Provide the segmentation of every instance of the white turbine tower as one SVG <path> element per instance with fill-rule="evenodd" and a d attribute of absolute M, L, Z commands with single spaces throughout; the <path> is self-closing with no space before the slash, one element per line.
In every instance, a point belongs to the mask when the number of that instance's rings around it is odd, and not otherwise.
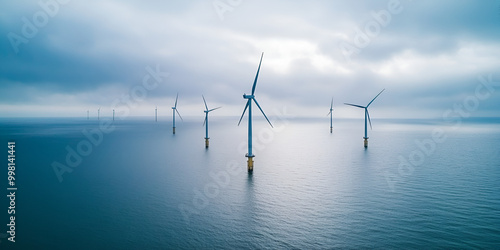
<path fill-rule="evenodd" d="M 183 121 L 183 120 L 180 114 L 177 109 L 178 94 L 177 93 L 175 104 L 173 108 L 172 106 L 173 114 L 173 134 L 175 134 L 175 115 L 176 117 L 175 113 L 177 112 L 177 115 L 178 113 L 180 119 Z"/>
<path fill-rule="evenodd" d="M 364 140 L 364 147 L 366 148 L 368 147 L 368 143 L 367 126 L 367 121 L 369 122 L 370 126 L 371 129 L 372 127 L 371 120 L 369 115 L 368 108 L 371 104 L 385 89 L 383 89 L 378 95 L 369 102 L 367 106 L 363 106 L 354 104 L 344 103 L 346 105 L 355 106 L 353 107 L 363 108 L 365 111 L 365 134 L 363 138 Z"/>
<path fill-rule="evenodd" d="M 209 110 L 205 99 L 203 95 L 202 96 L 206 109 L 204 110 L 205 116 L 205 118 L 204 123 L 206 131 L 205 144 L 206 148 L 210 147 L 209 146 L 208 126 L 208 116 L 209 112 L 211 112 L 220 108 L 222 107 L 219 107 L 212 109 Z"/>
<path fill-rule="evenodd" d="M 239 122 L 238 125 L 240 124 L 243 117 L 248 107 L 248 153 L 245 155 L 248 159 L 247 164 L 248 162 L 248 172 L 251 173 L 253 172 L 253 157 L 255 157 L 252 152 L 252 101 L 255 102 L 255 103 L 264 116 L 271 126 L 272 127 L 273 127 L 271 123 L 261 108 L 254 95 L 257 82 L 259 74 L 263 56 L 264 53 L 262 53 L 261 58 L 256 76 L 253 85 L 251 93 L 251 95 L 248 95 L 244 94 L 242 98 L 247 99 L 247 103 L 244 110 Z"/>
<path fill-rule="evenodd" d="M 333 114 L 333 98 L 332 96 L 331 105 L 330 111 L 327 115 L 327 116 L 330 115 L 330 133 L 332 133 L 333 129 L 333 116 L 332 118 Z"/>

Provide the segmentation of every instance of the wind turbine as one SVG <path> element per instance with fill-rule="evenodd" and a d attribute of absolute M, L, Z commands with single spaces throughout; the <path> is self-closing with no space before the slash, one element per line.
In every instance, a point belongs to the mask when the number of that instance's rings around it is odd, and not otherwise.
<path fill-rule="evenodd" d="M 157 105 L 155 108 L 155 122 L 157 122 Z"/>
<path fill-rule="evenodd" d="M 370 101 L 366 107 L 358 105 L 346 103 L 343 104 L 348 105 L 356 107 L 365 109 L 365 134 L 363 138 L 364 138 L 364 146 L 365 148 L 368 147 L 368 143 L 367 128 L 367 119 L 370 124 L 370 128 L 372 128 L 372 126 L 368 110 L 368 108 L 371 104 L 385 89 L 384 89 L 376 96 Z"/>
<path fill-rule="evenodd" d="M 248 107 L 248 153 L 244 156 L 248 158 L 247 164 L 248 162 L 248 172 L 251 173 L 253 172 L 253 157 L 255 157 L 252 153 L 252 101 L 254 101 L 257 106 L 271 126 L 272 127 L 273 127 L 271 123 L 261 108 L 254 96 L 255 90 L 262 61 L 263 55 L 265 53 L 262 53 L 258 69 L 253 85 L 251 95 L 248 95 L 244 94 L 242 98 L 247 99 L 247 103 L 238 124 L 239 125 Z"/>
<path fill-rule="evenodd" d="M 89 120 L 89 110 L 87 110 L 87 120 Z"/>
<path fill-rule="evenodd" d="M 177 105 L 178 95 L 177 93 L 175 104 L 173 108 L 172 106 L 173 114 L 173 134 L 175 134 L 175 112 L 176 114 L 176 111 L 179 116 L 181 120 L 183 120 L 180 114 L 177 109 Z"/>
<path fill-rule="evenodd" d="M 333 128 L 332 124 L 333 108 L 333 96 L 332 98 L 330 111 L 327 115 L 327 116 L 330 115 L 330 133 L 332 133 Z"/>
<path fill-rule="evenodd" d="M 209 146 L 208 128 L 208 116 L 209 112 L 213 111 L 222 107 L 219 107 L 212 109 L 209 110 L 205 99 L 203 95 L 202 96 L 203 100 L 206 108 L 206 110 L 204 110 L 205 116 L 204 124 L 206 129 L 205 146 L 207 149 Z"/>
<path fill-rule="evenodd" d="M 115 119 L 115 109 L 113 109 L 113 122 Z"/>
<path fill-rule="evenodd" d="M 100 118 L 100 109 L 102 108 L 98 108 L 98 121 Z"/>

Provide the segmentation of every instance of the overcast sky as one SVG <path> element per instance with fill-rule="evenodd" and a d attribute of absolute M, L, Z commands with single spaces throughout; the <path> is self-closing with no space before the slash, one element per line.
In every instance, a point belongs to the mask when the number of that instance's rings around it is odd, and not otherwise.
<path fill-rule="evenodd" d="M 32 1 L 2 1 L 0 12 L 0 54 L 0 116 L 85 116 L 88 108 L 93 116 L 101 106 L 104 115 L 111 115 L 112 107 L 123 108 L 117 101 L 134 91 L 144 90 L 143 79 L 149 74 L 147 68 L 170 73 L 154 88 L 147 90 L 145 98 L 136 100 L 130 110 L 130 115 L 153 115 L 156 104 L 162 117 L 170 117 L 175 95 L 179 93 L 179 110 L 183 116 L 203 116 L 202 93 L 211 107 L 224 106 L 212 115 L 240 116 L 245 104 L 242 94 L 250 93 L 261 53 L 264 57 L 255 95 L 265 112 L 272 117 L 274 110 L 286 109 L 289 114 L 323 117 L 328 113 L 331 97 L 335 98 L 335 116 L 363 118 L 363 111 L 342 104 L 346 102 L 365 105 L 382 89 L 387 89 L 370 107 L 371 118 L 398 117 L 410 118 L 441 117 L 445 111 L 467 101 L 472 105 L 478 100 L 479 107 L 471 112 L 473 116 L 498 116 L 500 112 L 500 86 L 493 92 L 481 88 L 482 99 L 478 99 L 475 92 L 480 84 L 478 77 L 492 75 L 494 81 L 500 81 L 500 0 L 469 1 L 453 0 L 442 1 L 426 0 L 335 1 L 235 0 L 150 1 L 120 0 L 85 1 L 81 0 L 50 0 Z M 150 85 L 155 82 L 151 76 Z"/>

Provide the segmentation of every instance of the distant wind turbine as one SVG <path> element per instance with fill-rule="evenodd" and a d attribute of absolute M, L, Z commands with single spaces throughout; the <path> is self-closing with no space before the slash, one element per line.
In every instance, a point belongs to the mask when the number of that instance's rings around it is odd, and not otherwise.
<path fill-rule="evenodd" d="M 248 159 L 247 164 L 248 162 L 248 172 L 251 173 L 253 172 L 253 157 L 255 157 L 252 153 L 252 101 L 254 101 L 257 106 L 271 126 L 272 128 L 273 126 L 261 108 L 254 96 L 255 90 L 262 61 L 263 55 L 265 53 L 262 53 L 258 69 L 253 85 L 251 95 L 247 95 L 245 94 L 244 93 L 243 98 L 248 100 L 244 110 L 238 124 L 239 125 L 248 107 L 248 153 L 245 155 Z"/>
<path fill-rule="evenodd" d="M 363 138 L 364 138 L 364 146 L 365 148 L 368 147 L 368 143 L 367 126 L 367 119 L 370 124 L 370 128 L 372 128 L 371 120 L 369 115 L 368 108 L 371 104 L 385 89 L 383 89 L 378 95 L 369 102 L 367 106 L 362 106 L 353 104 L 345 103 L 343 104 L 361 108 L 363 108 L 365 111 L 365 134 Z"/>
<path fill-rule="evenodd" d="M 113 122 L 115 119 L 115 109 L 113 109 Z"/>
<path fill-rule="evenodd" d="M 157 105 L 155 108 L 155 122 L 157 122 Z"/>
<path fill-rule="evenodd" d="M 102 108 L 98 108 L 98 121 L 100 118 L 100 109 Z"/>
<path fill-rule="evenodd" d="M 89 120 L 89 110 L 87 110 L 87 120 Z"/>
<path fill-rule="evenodd" d="M 203 100 L 206 108 L 206 110 L 204 110 L 205 116 L 204 124 L 206 129 L 205 146 L 207 148 L 209 147 L 209 143 L 208 128 L 208 116 L 209 112 L 216 110 L 222 107 L 219 107 L 212 109 L 209 110 L 205 99 L 203 95 L 202 96 Z"/>
<path fill-rule="evenodd" d="M 331 105 L 330 111 L 327 115 L 327 116 L 330 115 L 330 133 L 332 133 L 333 128 L 332 124 L 333 125 L 332 121 L 333 117 L 332 119 L 333 113 L 333 98 L 332 96 Z"/>
<path fill-rule="evenodd" d="M 173 108 L 172 106 L 173 114 L 173 134 L 175 134 L 175 114 L 177 111 L 177 115 L 178 114 L 180 119 L 183 120 L 180 114 L 177 109 L 178 94 L 177 93 L 175 104 Z"/>

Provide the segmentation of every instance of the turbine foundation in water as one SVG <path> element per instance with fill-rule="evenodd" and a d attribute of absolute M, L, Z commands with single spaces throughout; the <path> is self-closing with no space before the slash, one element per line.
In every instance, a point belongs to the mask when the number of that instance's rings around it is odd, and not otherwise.
<path fill-rule="evenodd" d="M 253 157 L 255 156 L 251 155 L 253 156 L 247 156 L 249 155 L 245 156 L 248 158 L 247 164 L 248 168 L 248 173 L 251 173 L 249 174 L 253 173 Z"/>

